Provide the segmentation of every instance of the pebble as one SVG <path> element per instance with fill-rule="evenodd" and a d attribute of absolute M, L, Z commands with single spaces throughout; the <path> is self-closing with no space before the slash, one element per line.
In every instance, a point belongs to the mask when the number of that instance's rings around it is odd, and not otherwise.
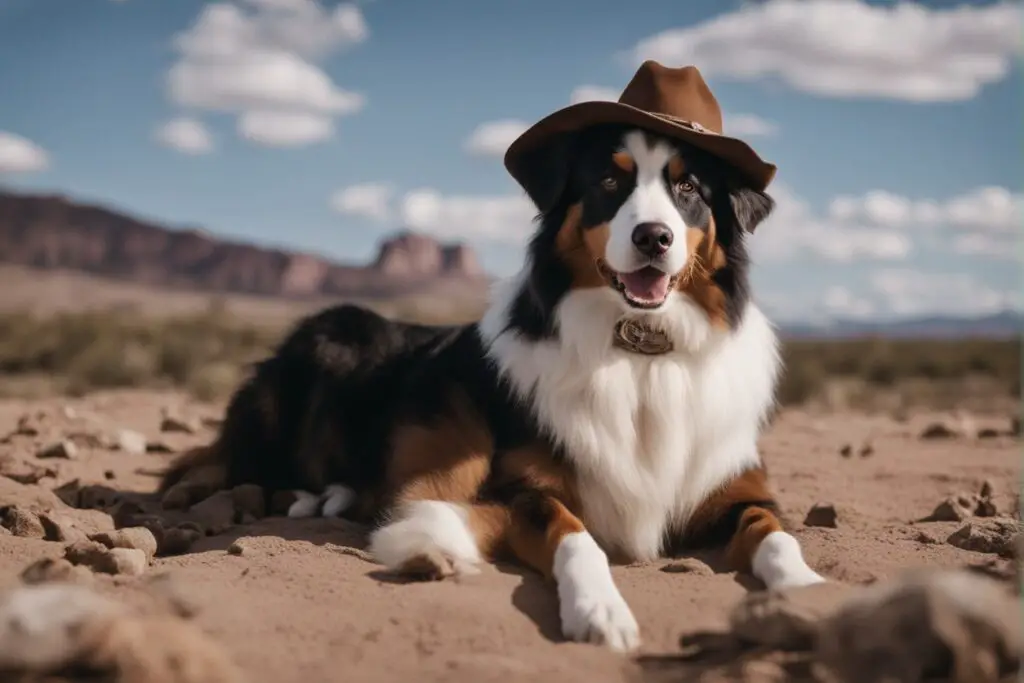
<path fill-rule="evenodd" d="M 44 529 L 45 535 L 45 540 L 66 543 L 71 543 L 86 539 L 87 534 L 79 528 L 75 521 L 66 515 L 51 512 L 39 514 L 39 519 Z"/>
<path fill-rule="evenodd" d="M 138 455 L 146 453 L 147 447 L 147 441 L 145 436 L 138 432 L 126 429 L 120 429 L 115 436 L 115 448 L 126 453 Z"/>
<path fill-rule="evenodd" d="M 227 549 L 228 554 L 239 556 L 246 554 L 251 551 L 245 540 L 240 538 L 232 542 Z"/>
<path fill-rule="evenodd" d="M 74 459 L 78 456 L 78 449 L 74 442 L 68 439 L 64 439 L 46 446 L 36 453 L 36 457 L 43 459 L 51 458 Z"/>
<path fill-rule="evenodd" d="M 143 527 L 128 527 L 112 531 L 96 533 L 89 536 L 90 540 L 98 542 L 109 548 L 124 548 L 137 549 L 143 551 L 149 561 L 157 554 L 158 543 L 154 534 L 150 529 Z"/>
<path fill-rule="evenodd" d="M 1009 557 L 1015 553 L 1015 538 L 1020 532 L 1020 525 L 1011 520 L 995 518 L 981 522 L 968 522 L 952 533 L 947 539 L 947 543 L 960 549 L 977 552 L 998 554 L 1002 556 Z"/>
<path fill-rule="evenodd" d="M 712 568 L 705 563 L 695 558 L 683 558 L 665 565 L 661 569 L 662 572 L 671 573 L 683 573 L 692 574 L 700 576 L 711 576 L 715 574 Z"/>
<path fill-rule="evenodd" d="M 148 564 L 145 552 L 135 548 L 108 548 L 97 541 L 85 540 L 68 545 L 65 549 L 65 559 L 75 565 L 87 566 L 95 572 L 116 575 L 138 575 L 144 572 Z"/>
<path fill-rule="evenodd" d="M 2 526 L 6 527 L 14 536 L 26 538 L 37 538 L 41 539 L 45 537 L 45 530 L 38 516 L 34 513 L 28 510 L 16 506 L 8 507 L 4 513 L 2 522 Z"/>
<path fill-rule="evenodd" d="M 949 497 L 938 505 L 929 516 L 924 521 L 964 521 L 973 516 L 978 506 L 979 500 L 974 495 L 962 493 Z"/>
<path fill-rule="evenodd" d="M 21 581 L 27 584 L 36 584 L 56 582 L 89 583 L 93 579 L 92 574 L 87 567 L 74 565 L 66 559 L 48 557 L 36 561 L 27 566 L 20 574 Z"/>
<path fill-rule="evenodd" d="M 808 512 L 804 520 L 804 525 L 811 527 L 820 527 L 837 528 L 838 516 L 837 511 L 834 505 L 830 503 L 817 503 Z"/>
<path fill-rule="evenodd" d="M 958 433 L 945 424 L 940 422 L 936 422 L 928 425 L 919 435 L 919 439 L 925 440 L 940 439 L 950 439 L 958 437 Z"/>

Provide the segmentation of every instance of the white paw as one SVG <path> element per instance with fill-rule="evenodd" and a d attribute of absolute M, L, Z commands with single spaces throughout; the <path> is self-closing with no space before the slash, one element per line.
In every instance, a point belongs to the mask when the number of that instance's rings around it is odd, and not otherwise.
<path fill-rule="evenodd" d="M 806 586 L 827 581 L 806 564 L 798 540 L 784 531 L 777 531 L 769 534 L 762 540 L 752 559 L 752 567 L 754 575 L 763 581 L 768 589 L 780 589 Z"/>
<path fill-rule="evenodd" d="M 635 650 L 640 645 L 639 626 L 630 609 L 613 585 L 609 591 L 602 591 L 602 595 L 591 594 L 577 595 L 567 600 L 560 600 L 560 612 L 563 635 L 575 641 L 604 645 L 615 651 L 624 652 Z"/>
<path fill-rule="evenodd" d="M 355 493 L 349 488 L 343 485 L 335 484 L 327 486 L 322 497 L 324 501 L 321 513 L 322 517 L 337 517 L 351 506 L 355 499 Z"/>
<path fill-rule="evenodd" d="M 393 570 L 400 570 L 409 562 L 415 560 L 415 567 L 421 567 L 420 558 L 426 558 L 440 569 L 442 574 L 470 574 L 478 572 L 477 565 L 483 560 L 472 532 L 467 523 L 465 510 L 458 505 L 446 502 L 425 500 L 407 504 L 396 521 L 378 529 L 370 535 L 369 552 L 382 564 Z"/>

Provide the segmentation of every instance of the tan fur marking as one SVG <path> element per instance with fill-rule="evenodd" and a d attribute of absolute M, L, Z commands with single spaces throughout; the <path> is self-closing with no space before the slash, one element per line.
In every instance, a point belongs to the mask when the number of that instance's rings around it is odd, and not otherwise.
<path fill-rule="evenodd" d="M 582 205 L 578 203 L 569 208 L 564 221 L 556 237 L 555 248 L 561 259 L 568 267 L 572 275 L 572 288 L 579 289 L 607 286 L 596 266 L 598 259 L 603 258 L 610 233 L 609 226 L 598 226 L 583 230 L 580 225 Z"/>
<path fill-rule="evenodd" d="M 635 161 L 629 153 L 625 151 L 618 151 L 613 154 L 612 158 L 615 165 L 625 172 L 632 174 L 635 168 Z"/>
<path fill-rule="evenodd" d="M 585 530 L 583 523 L 562 503 L 556 499 L 548 497 L 546 503 L 549 507 L 551 516 L 547 526 L 543 531 L 533 528 L 528 524 L 515 519 L 509 529 L 508 544 L 511 551 L 519 559 L 540 572 L 547 578 L 552 576 L 555 553 L 563 538 L 568 534 L 580 532 Z"/>
<path fill-rule="evenodd" d="M 724 329 L 728 327 L 725 294 L 713 280 L 713 274 L 726 265 L 726 258 L 723 250 L 717 244 L 714 218 L 711 218 L 706 231 L 696 228 L 688 228 L 686 237 L 689 259 L 678 280 L 677 290 L 686 294 L 705 311 L 712 325 Z"/>
<path fill-rule="evenodd" d="M 430 425 L 412 424 L 398 426 L 392 437 L 393 450 L 387 477 L 388 489 L 393 492 L 396 502 L 419 500 L 436 500 L 454 502 L 468 502 L 476 496 L 489 471 L 493 440 L 488 428 L 482 418 L 468 405 L 468 400 L 460 396 L 450 400 L 448 414 Z"/>
<path fill-rule="evenodd" d="M 668 163 L 668 172 L 670 180 L 675 181 L 679 180 L 686 173 L 686 168 L 684 160 L 677 154 L 674 154 L 670 159 Z"/>
<path fill-rule="evenodd" d="M 497 504 L 481 504 L 466 505 L 468 513 L 468 524 L 475 538 L 482 555 L 492 560 L 499 555 L 505 544 L 510 522 L 510 512 L 507 507 Z"/>
<path fill-rule="evenodd" d="M 719 521 L 737 504 L 748 503 L 753 504 L 743 512 L 727 546 L 726 555 L 731 566 L 736 570 L 748 572 L 753 555 L 762 539 L 771 532 L 782 530 L 781 523 L 772 511 L 756 504 L 772 500 L 772 494 L 768 485 L 767 472 L 760 467 L 745 472 L 706 499 L 691 516 L 685 532 L 687 536 L 698 536 Z"/>

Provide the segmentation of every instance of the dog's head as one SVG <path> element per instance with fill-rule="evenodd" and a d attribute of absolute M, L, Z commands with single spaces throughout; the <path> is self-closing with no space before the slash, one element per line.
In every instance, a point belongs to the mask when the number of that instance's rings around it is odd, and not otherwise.
<path fill-rule="evenodd" d="M 527 191 L 541 213 L 541 224 L 531 244 L 532 286 L 535 295 L 550 305 L 573 289 L 608 288 L 617 293 L 623 312 L 655 314 L 670 310 L 675 297 L 688 297 L 705 310 L 712 325 L 733 326 L 746 300 L 746 253 L 743 246 L 744 233 L 752 233 L 774 208 L 770 196 L 749 186 L 731 165 L 692 145 L 621 126 L 597 126 L 555 139 L 529 153 Z"/>

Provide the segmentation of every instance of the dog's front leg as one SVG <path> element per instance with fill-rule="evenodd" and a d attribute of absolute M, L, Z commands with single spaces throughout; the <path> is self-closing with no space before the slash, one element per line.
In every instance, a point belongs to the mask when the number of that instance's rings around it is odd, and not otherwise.
<path fill-rule="evenodd" d="M 550 495 L 537 491 L 526 491 L 516 496 L 511 505 L 511 525 L 507 543 L 517 558 L 556 581 L 563 635 L 573 640 L 603 644 L 617 651 L 633 651 L 639 644 L 639 627 L 613 580 L 607 556 L 579 520 L 562 502 Z"/>
<path fill-rule="evenodd" d="M 686 531 L 687 541 L 711 545 L 719 543 L 727 545 L 727 558 L 732 569 L 753 574 L 770 589 L 809 585 L 826 580 L 807 565 L 797 538 L 784 530 L 777 513 L 777 506 L 770 491 L 765 470 L 759 466 L 743 472 L 706 499 L 693 515 Z"/>

